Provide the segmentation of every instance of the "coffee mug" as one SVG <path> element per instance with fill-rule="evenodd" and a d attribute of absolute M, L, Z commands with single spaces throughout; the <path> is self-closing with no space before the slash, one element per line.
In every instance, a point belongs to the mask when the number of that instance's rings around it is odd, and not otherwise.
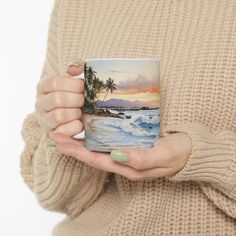
<path fill-rule="evenodd" d="M 92 151 L 107 152 L 111 152 L 112 150 L 127 147 L 152 147 L 159 137 L 160 123 L 160 63 L 159 59 L 140 58 L 98 58 L 94 59 L 89 59 L 85 60 L 84 67 L 85 90 L 84 119 L 84 132 L 73 137 L 76 139 L 84 138 L 86 148 Z M 83 79 L 83 75 L 78 77 Z"/>

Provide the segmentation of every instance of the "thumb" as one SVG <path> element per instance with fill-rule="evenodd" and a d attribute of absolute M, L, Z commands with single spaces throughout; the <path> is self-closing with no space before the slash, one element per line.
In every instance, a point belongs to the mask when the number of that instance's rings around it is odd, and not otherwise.
<path fill-rule="evenodd" d="M 84 63 L 81 59 L 77 59 L 72 61 L 68 64 L 67 71 L 67 73 L 72 76 L 76 76 L 81 75 L 84 71 Z"/>

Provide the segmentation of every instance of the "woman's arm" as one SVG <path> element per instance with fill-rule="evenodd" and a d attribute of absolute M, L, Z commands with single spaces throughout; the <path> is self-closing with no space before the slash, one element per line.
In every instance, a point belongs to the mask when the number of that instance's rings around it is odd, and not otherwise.
<path fill-rule="evenodd" d="M 55 151 L 55 147 L 50 145 L 51 141 L 44 130 L 39 126 L 38 121 L 37 112 L 33 111 L 32 113 L 28 114 L 23 123 L 21 133 L 25 145 L 20 157 L 21 174 L 24 181 L 35 195 L 40 205 L 47 210 L 61 212 L 72 215 L 78 214 L 85 208 L 91 204 L 96 199 L 103 189 L 107 176 L 107 172 L 99 170 L 89 166 L 75 158 L 61 154 Z M 60 11 L 60 0 L 56 0 L 54 6 L 51 16 L 48 34 L 48 38 L 46 58 L 40 80 L 41 79 L 55 75 L 59 73 L 58 66 L 57 39 L 57 31 L 58 19 Z"/>
<path fill-rule="evenodd" d="M 174 125 L 166 127 L 162 133 L 162 137 L 158 140 L 152 148 L 124 148 L 112 151 L 111 155 L 101 153 L 91 152 L 78 144 L 70 144 L 61 142 L 57 144 L 56 150 L 66 155 L 70 155 L 96 168 L 122 175 L 133 181 L 138 181 L 148 179 L 153 179 L 165 177 L 172 181 L 198 181 L 203 191 L 216 206 L 224 211 L 224 213 L 236 219 L 236 134 L 232 131 L 224 131 L 212 132 L 205 126 L 198 124 L 182 124 L 180 125 Z"/>
<path fill-rule="evenodd" d="M 213 132 L 207 127 L 201 124 L 178 124 L 176 125 L 172 125 L 165 128 L 165 133 L 172 133 L 179 132 L 188 134 L 192 142 L 192 151 L 185 167 L 173 176 L 167 178 L 172 181 L 187 181 L 189 180 L 198 181 L 203 191 L 211 201 L 213 201 L 216 206 L 224 211 L 228 215 L 236 219 L 236 133 L 229 130 L 222 130 Z"/>

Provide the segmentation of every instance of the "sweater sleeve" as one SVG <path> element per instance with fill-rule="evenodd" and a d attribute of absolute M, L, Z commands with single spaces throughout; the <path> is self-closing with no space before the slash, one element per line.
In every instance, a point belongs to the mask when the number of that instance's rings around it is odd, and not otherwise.
<path fill-rule="evenodd" d="M 228 215 L 236 219 L 236 133 L 229 130 L 212 131 L 207 127 L 198 123 L 194 124 L 183 124 L 171 125 L 165 128 L 165 133 L 182 132 L 188 134 L 192 142 L 192 151 L 185 167 L 173 176 L 166 178 L 172 181 L 198 181 L 202 190 L 205 194 L 214 204 Z"/>
<path fill-rule="evenodd" d="M 46 132 L 38 125 L 37 112 L 33 111 L 26 116 L 22 125 L 21 133 L 24 143 L 24 147 L 20 157 L 20 172 L 24 182 L 34 194 L 40 206 L 47 210 L 59 212 L 73 216 L 78 214 L 84 209 L 93 203 L 102 191 L 107 178 L 108 173 L 91 167 L 75 158 L 56 152 L 55 147 L 51 143 L 51 139 L 48 137 Z M 46 58 L 40 79 L 42 79 L 46 76 L 51 76 L 58 73 L 57 42 L 57 36 L 56 38 L 58 20 L 57 20 L 60 8 L 59 5 L 60 0 L 56 0 L 54 6 L 49 27 Z"/>

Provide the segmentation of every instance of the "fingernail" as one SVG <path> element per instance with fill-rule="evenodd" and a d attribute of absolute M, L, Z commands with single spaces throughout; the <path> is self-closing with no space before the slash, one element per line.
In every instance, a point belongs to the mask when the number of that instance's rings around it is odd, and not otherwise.
<path fill-rule="evenodd" d="M 79 61 L 71 61 L 70 63 L 69 61 L 68 67 L 73 66 L 78 67 L 82 65 L 83 64 Z"/>
<path fill-rule="evenodd" d="M 54 144 L 49 144 L 46 146 L 51 147 L 56 147 L 56 145 Z"/>
<path fill-rule="evenodd" d="M 56 145 L 56 144 L 52 139 L 48 138 L 46 140 L 47 146 L 51 146 L 55 147 Z"/>
<path fill-rule="evenodd" d="M 110 153 L 110 157 L 113 161 L 122 162 L 127 162 L 128 160 L 128 153 L 120 150 L 112 150 L 111 155 Z"/>

